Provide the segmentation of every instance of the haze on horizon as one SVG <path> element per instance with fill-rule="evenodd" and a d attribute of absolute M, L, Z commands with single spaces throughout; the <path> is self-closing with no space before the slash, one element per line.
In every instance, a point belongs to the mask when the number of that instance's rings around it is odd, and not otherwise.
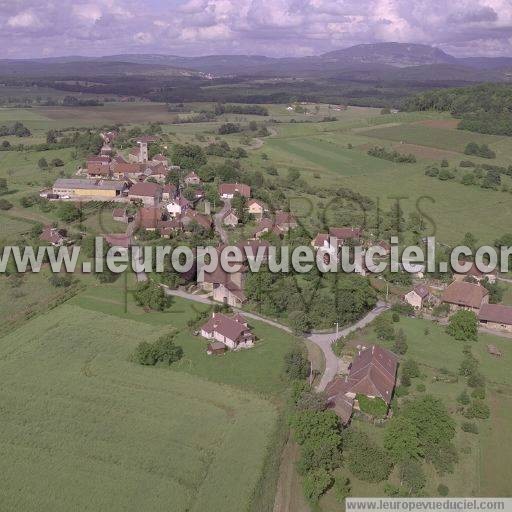
<path fill-rule="evenodd" d="M 190 56 L 214 54 L 256 54 L 276 57 L 313 55 L 358 44 L 393 41 L 434 45 L 454 56 L 512 56 L 512 3 L 508 0 L 461 0 L 454 2 L 443 0 L 139 0 L 83 0 L 68 2 L 65 8 L 59 1 L 18 0 L 13 2 L 0 0 L 0 58 L 31 58 L 75 55 L 88 56 L 101 56 L 119 53 L 157 53 Z"/>

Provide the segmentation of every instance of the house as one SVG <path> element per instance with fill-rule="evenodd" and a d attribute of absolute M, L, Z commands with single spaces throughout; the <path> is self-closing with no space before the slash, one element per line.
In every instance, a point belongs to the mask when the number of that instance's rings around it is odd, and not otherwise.
<path fill-rule="evenodd" d="M 426 302 L 428 301 L 430 294 L 428 287 L 422 284 L 416 286 L 404 296 L 404 300 L 410 305 L 416 309 L 421 309 Z"/>
<path fill-rule="evenodd" d="M 261 201 L 256 199 L 250 199 L 247 203 L 247 207 L 248 213 L 252 215 L 257 218 L 261 219 L 263 216 L 264 212 L 268 210 L 267 206 Z"/>
<path fill-rule="evenodd" d="M 144 229 L 148 231 L 156 231 L 159 226 L 159 222 L 163 220 L 163 212 L 157 207 L 144 207 L 139 209 L 136 216 L 136 223 L 137 227 Z"/>
<path fill-rule="evenodd" d="M 362 238 L 362 228 L 346 227 L 339 228 L 335 227 L 331 227 L 329 230 L 329 235 L 334 238 L 336 238 L 339 246 L 343 245 L 351 240 L 358 241 Z"/>
<path fill-rule="evenodd" d="M 211 317 L 201 328 L 201 336 L 207 339 L 214 340 L 223 344 L 228 348 L 232 350 L 254 347 L 254 336 L 245 318 L 240 313 L 233 316 L 228 316 L 224 314 L 214 312 Z"/>
<path fill-rule="evenodd" d="M 219 185 L 219 194 L 222 199 L 232 199 L 237 193 L 249 199 L 251 195 L 251 187 L 247 185 L 243 184 L 235 183 L 224 183 Z"/>
<path fill-rule="evenodd" d="M 116 247 L 124 249 L 128 249 L 132 244 L 133 241 L 131 236 L 124 234 L 108 234 L 104 236 L 106 242 L 112 247 Z"/>
<path fill-rule="evenodd" d="M 380 255 L 384 257 L 389 255 L 391 251 L 391 246 L 387 241 L 381 240 L 374 245 L 379 248 L 380 248 Z"/>
<path fill-rule="evenodd" d="M 186 212 L 177 217 L 183 228 L 184 229 L 189 228 L 191 224 L 195 223 L 204 229 L 210 230 L 212 226 L 212 222 L 211 217 L 207 216 L 189 208 Z"/>
<path fill-rule="evenodd" d="M 121 195 L 126 187 L 126 183 L 122 181 L 105 180 L 99 179 L 94 180 L 84 179 L 68 179 L 62 178 L 56 180 L 52 188 L 52 192 L 60 198 L 80 198 L 88 200 L 111 200 Z"/>
<path fill-rule="evenodd" d="M 120 208 L 115 208 L 112 213 L 113 219 L 114 220 L 116 221 L 128 223 L 129 221 L 129 217 L 126 209 Z"/>
<path fill-rule="evenodd" d="M 344 377 L 337 377 L 327 385 L 326 391 L 328 407 L 334 410 L 340 417 L 344 424 L 348 423 L 354 409 L 359 409 L 356 395 L 361 394 L 371 398 L 380 398 L 389 406 L 391 402 L 396 381 L 398 358 L 394 353 L 378 345 L 373 345 L 358 352 L 350 366 L 348 375 Z"/>
<path fill-rule="evenodd" d="M 222 216 L 222 221 L 224 225 L 228 226 L 233 227 L 237 226 L 239 222 L 239 218 L 238 215 L 234 209 L 228 209 Z"/>
<path fill-rule="evenodd" d="M 199 185 L 202 183 L 200 177 L 194 172 L 196 171 L 192 171 L 186 175 L 184 179 L 185 184 L 190 185 Z"/>
<path fill-rule="evenodd" d="M 270 248 L 270 243 L 264 240 L 257 240 L 254 239 L 250 240 L 246 240 L 236 245 L 242 251 L 243 259 L 242 261 L 245 262 L 249 259 L 253 259 L 260 258 L 262 262 L 267 262 L 268 260 Z"/>
<path fill-rule="evenodd" d="M 278 230 L 283 233 L 287 232 L 291 229 L 297 228 L 298 224 L 296 219 L 294 215 L 289 212 L 280 211 L 276 211 L 275 218 L 275 230 Z"/>
<path fill-rule="evenodd" d="M 169 163 L 168 160 L 168 158 L 161 154 L 156 154 L 152 159 L 153 163 L 154 162 L 162 163 L 165 166 L 167 167 Z"/>
<path fill-rule="evenodd" d="M 133 185 L 129 191 L 128 197 L 132 201 L 142 201 L 143 205 L 147 207 L 154 206 L 158 205 L 162 198 L 162 186 L 158 184 L 150 182 L 140 182 Z"/>
<path fill-rule="evenodd" d="M 114 131 L 110 131 L 108 132 L 104 132 L 100 133 L 100 135 L 105 144 L 109 145 L 117 138 L 118 134 L 118 133 Z"/>
<path fill-rule="evenodd" d="M 453 281 L 444 291 L 442 297 L 442 302 L 449 304 L 451 312 L 453 312 L 461 309 L 468 310 L 478 313 L 483 304 L 487 304 L 489 301 L 489 293 L 486 288 L 477 284 L 474 284 L 462 281 Z"/>
<path fill-rule="evenodd" d="M 512 307 L 498 304 L 483 304 L 478 314 L 478 318 L 481 326 L 492 330 L 512 332 Z"/>
<path fill-rule="evenodd" d="M 152 178 L 162 183 L 164 182 L 166 178 L 168 173 L 167 169 L 163 163 L 157 163 L 153 165 L 149 165 L 144 173 L 148 178 Z"/>
<path fill-rule="evenodd" d="M 329 251 L 333 249 L 330 242 L 330 237 L 328 233 L 318 233 L 312 241 L 311 244 L 315 250 L 324 249 Z"/>
<path fill-rule="evenodd" d="M 107 178 L 111 177 L 110 161 L 110 157 L 106 155 L 101 155 L 97 156 L 88 156 L 86 163 L 86 168 L 87 176 L 92 179 L 97 178 Z"/>
<path fill-rule="evenodd" d="M 175 198 L 176 196 L 177 190 L 175 185 L 171 184 L 167 184 L 163 186 L 162 193 L 162 200 L 167 201 L 168 201 Z"/>
<path fill-rule="evenodd" d="M 111 169 L 113 177 L 117 179 L 124 179 L 137 180 L 142 172 L 142 166 L 138 163 L 131 163 L 114 160 L 111 165 Z"/>
<path fill-rule="evenodd" d="M 210 355 L 217 355 L 225 353 L 227 349 L 226 345 L 223 343 L 218 341 L 214 341 L 216 342 L 209 343 L 207 347 L 207 354 Z"/>
<path fill-rule="evenodd" d="M 197 283 L 203 290 L 212 292 L 212 296 L 213 300 L 226 304 L 233 307 L 241 307 L 247 300 L 243 290 L 244 274 L 242 271 L 227 273 L 219 264 L 217 268 L 210 273 L 205 273 L 204 277 L 204 281 Z"/>
<path fill-rule="evenodd" d="M 191 207 L 191 203 L 184 197 L 180 196 L 171 200 L 166 206 L 168 213 L 174 217 L 175 217 L 184 213 Z"/>
<path fill-rule="evenodd" d="M 483 271 L 477 268 L 476 264 L 473 262 L 466 262 L 459 260 L 460 265 L 471 263 L 471 266 L 467 272 L 461 273 L 454 273 L 453 278 L 458 281 L 466 280 L 475 281 L 479 283 L 485 279 L 486 279 L 491 283 L 495 283 L 497 279 L 497 271 L 494 269 L 486 269 L 485 266 Z"/>
<path fill-rule="evenodd" d="M 65 230 L 56 228 L 55 227 L 47 226 L 43 230 L 39 237 L 40 241 L 46 242 L 54 246 L 62 246 L 67 240 L 67 233 Z"/>
<path fill-rule="evenodd" d="M 260 220 L 261 221 L 257 224 L 256 228 L 252 234 L 253 239 L 254 238 L 259 238 L 265 234 L 269 232 L 274 229 L 274 224 L 272 220 L 268 218 L 264 218 Z"/>

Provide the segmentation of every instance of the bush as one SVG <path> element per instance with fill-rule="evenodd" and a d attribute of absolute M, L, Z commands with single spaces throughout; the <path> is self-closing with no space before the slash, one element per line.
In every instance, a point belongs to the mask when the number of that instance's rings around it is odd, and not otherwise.
<path fill-rule="evenodd" d="M 324 469 L 320 468 L 309 472 L 305 475 L 303 482 L 303 488 L 305 497 L 313 504 L 317 503 L 319 499 L 332 484 L 333 480 L 332 476 Z"/>
<path fill-rule="evenodd" d="M 146 341 L 139 342 L 131 359 L 139 364 L 153 366 L 159 363 L 169 365 L 181 359 L 183 355 L 183 349 L 179 346 L 175 345 L 173 340 L 174 336 L 172 333 L 159 337 L 153 344 Z"/>
<path fill-rule="evenodd" d="M 13 206 L 14 205 L 7 200 L 5 199 L 0 199 L 0 210 L 6 211 L 7 210 L 11 209 Z"/>
<path fill-rule="evenodd" d="M 437 492 L 439 496 L 444 497 L 448 496 L 449 492 L 449 488 L 445 485 L 443 484 L 439 484 L 437 488 Z"/>
<path fill-rule="evenodd" d="M 284 369 L 286 374 L 290 380 L 302 380 L 308 378 L 310 365 L 308 360 L 303 353 L 299 348 L 295 348 L 290 351 L 286 354 L 284 358 Z"/>
<path fill-rule="evenodd" d="M 485 388 L 486 387 L 476 387 L 472 390 L 471 397 L 477 399 L 484 400 L 486 395 Z"/>
<path fill-rule="evenodd" d="M 466 432 L 474 434 L 478 434 L 479 430 L 478 431 L 478 427 L 475 423 L 471 422 L 463 422 L 461 427 L 464 432 Z"/>
<path fill-rule="evenodd" d="M 412 359 L 408 359 L 401 365 L 401 369 L 402 375 L 406 375 L 410 378 L 415 378 L 420 376 L 420 372 L 419 367 L 417 362 Z"/>
<path fill-rule="evenodd" d="M 52 286 L 57 287 L 62 287 L 66 288 L 72 285 L 73 283 L 73 277 L 70 275 L 64 275 L 54 274 L 49 278 L 49 282 Z"/>
<path fill-rule="evenodd" d="M 148 281 L 139 284 L 135 292 L 134 297 L 136 302 L 139 306 L 158 311 L 162 311 L 168 307 L 170 303 L 169 299 L 165 294 L 163 288 L 148 280 Z"/>
<path fill-rule="evenodd" d="M 468 408 L 465 412 L 465 417 L 469 419 L 477 418 L 478 419 L 488 419 L 490 416 L 490 410 L 488 406 L 481 400 L 475 399 Z"/>
<path fill-rule="evenodd" d="M 421 383 L 420 383 L 416 385 L 416 390 L 419 392 L 424 392 L 426 391 L 426 387 L 425 384 Z"/>
<path fill-rule="evenodd" d="M 396 323 L 400 321 L 400 317 L 398 312 L 394 311 L 392 314 L 392 318 L 393 322 L 395 322 Z"/>
<path fill-rule="evenodd" d="M 449 324 L 447 327 L 446 332 L 457 340 L 468 341 L 476 341 L 478 332 L 478 320 L 474 312 L 463 310 L 458 310 L 450 319 Z"/>

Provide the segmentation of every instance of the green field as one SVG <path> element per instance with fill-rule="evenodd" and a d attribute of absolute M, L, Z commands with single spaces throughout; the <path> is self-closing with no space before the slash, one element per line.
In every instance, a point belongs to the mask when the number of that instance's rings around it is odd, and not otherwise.
<path fill-rule="evenodd" d="M 420 124 L 408 123 L 395 126 L 376 128 L 364 131 L 358 133 L 367 137 L 421 145 L 463 153 L 465 146 L 470 142 L 477 140 L 481 143 L 493 144 L 501 141 L 503 137 L 489 135 L 477 134 L 462 130 L 452 129 L 434 128 Z"/>
<path fill-rule="evenodd" d="M 276 418 L 276 410 L 269 402 L 235 388 L 212 383 L 184 372 L 136 366 L 127 359 L 137 342 L 152 339 L 171 328 L 168 324 L 152 325 L 148 322 L 121 318 L 67 304 L 33 321 L 0 340 L 0 365 L 3 381 L 1 393 L 2 411 L 1 468 L 5 484 L 0 500 L 1 510 L 107 510 L 238 511 L 247 507 L 261 472 L 267 443 Z"/>

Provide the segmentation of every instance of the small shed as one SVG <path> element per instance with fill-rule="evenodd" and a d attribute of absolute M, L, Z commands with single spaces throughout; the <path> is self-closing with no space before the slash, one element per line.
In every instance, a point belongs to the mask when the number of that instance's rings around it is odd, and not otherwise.
<path fill-rule="evenodd" d="M 216 342 L 209 343 L 207 347 L 207 354 L 210 355 L 216 355 L 223 354 L 227 349 L 226 345 L 223 343 L 218 341 L 214 341 Z"/>
<path fill-rule="evenodd" d="M 487 344 L 487 349 L 488 353 L 492 355 L 497 357 L 501 357 L 502 356 L 502 352 L 494 345 L 493 344 L 489 344 L 488 346 Z"/>

